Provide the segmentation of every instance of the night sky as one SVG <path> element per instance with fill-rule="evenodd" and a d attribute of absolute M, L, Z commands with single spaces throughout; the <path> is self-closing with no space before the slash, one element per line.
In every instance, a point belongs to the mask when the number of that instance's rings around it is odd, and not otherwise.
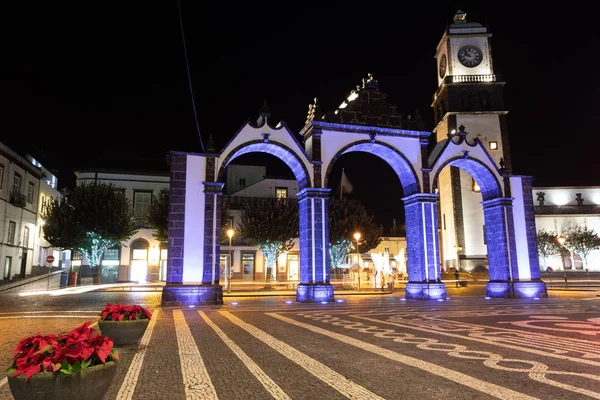
<path fill-rule="evenodd" d="M 491 26 L 495 73 L 504 75 L 510 143 L 515 173 L 535 176 L 537 186 L 600 184 L 598 90 L 599 37 L 593 9 L 561 7 L 523 8 L 524 2 L 351 2 L 266 1 L 241 3 L 180 0 L 190 71 L 203 143 L 212 135 L 218 152 L 249 118 L 255 118 L 265 99 L 270 105 L 274 122 L 283 120 L 296 135 L 303 126 L 309 103 L 317 96 L 323 110 L 334 110 L 367 73 L 371 72 L 400 112 L 411 114 L 419 110 L 429 128 L 434 129 L 430 106 L 436 86 L 435 47 L 458 8 L 467 12 L 467 20 Z M 0 140 L 18 150 L 35 154 L 46 167 L 56 170 L 60 186 L 72 185 L 74 169 L 93 167 L 125 167 L 164 168 L 167 150 L 202 152 L 190 97 L 177 0 L 157 1 L 85 2 L 18 2 L 3 6 L 3 56 L 0 62 Z M 376 218 L 387 226 L 396 215 L 398 197 L 402 195 L 398 179 L 384 162 L 371 155 L 343 156 L 335 167 L 334 176 L 344 168 L 357 190 L 352 194 L 365 203 L 371 211 L 390 209 Z M 270 172 L 279 176 L 282 172 L 274 166 Z"/>

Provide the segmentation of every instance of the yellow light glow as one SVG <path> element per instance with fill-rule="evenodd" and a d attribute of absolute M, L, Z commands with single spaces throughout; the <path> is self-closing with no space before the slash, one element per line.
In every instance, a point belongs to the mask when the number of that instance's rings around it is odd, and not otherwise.
<path fill-rule="evenodd" d="M 339 108 L 343 108 L 342 109 L 346 107 L 347 107 L 348 104 L 346 102 L 342 102 L 342 103 L 339 107 Z"/>
<path fill-rule="evenodd" d="M 361 236 L 362 235 L 358 232 L 357 231 L 354 235 L 354 239 L 358 241 L 359 239 L 360 241 Z"/>
<path fill-rule="evenodd" d="M 489 149 L 492 150 L 497 150 L 498 148 L 498 143 L 495 141 L 490 141 L 489 144 Z"/>
<path fill-rule="evenodd" d="M 352 101 L 358 97 L 358 94 L 357 93 L 353 91 L 347 99 L 349 102 Z"/>
<path fill-rule="evenodd" d="M 45 221 L 43 220 L 41 220 L 39 224 L 40 226 L 44 226 L 45 225 Z"/>
<path fill-rule="evenodd" d="M 561 246 L 563 246 L 566 241 L 566 238 L 561 235 L 557 239 Z"/>
<path fill-rule="evenodd" d="M 231 239 L 234 235 L 235 231 L 234 230 L 230 228 L 231 229 L 228 229 L 226 233 L 229 238 Z"/>

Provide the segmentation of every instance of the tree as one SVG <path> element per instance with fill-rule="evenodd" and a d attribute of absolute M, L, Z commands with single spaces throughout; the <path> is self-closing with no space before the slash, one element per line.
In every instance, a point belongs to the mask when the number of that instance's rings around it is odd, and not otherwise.
<path fill-rule="evenodd" d="M 60 201 L 51 200 L 46 215 L 46 222 L 44 226 L 44 238 L 54 247 L 65 249 L 78 249 L 88 259 L 90 266 L 94 267 L 98 265 L 105 249 L 128 239 L 138 231 L 134 217 L 131 204 L 122 191 L 116 189 L 112 184 L 98 183 L 77 185 L 73 190 L 65 191 Z"/>
<path fill-rule="evenodd" d="M 168 238 L 169 197 L 169 189 L 162 189 L 159 194 L 158 198 L 154 197 L 145 217 L 145 221 L 148 227 L 157 230 L 153 235 L 159 242 L 167 242 Z M 231 217 L 229 202 L 227 198 L 222 196 L 221 211 L 221 242 L 226 238 L 227 222 Z"/>
<path fill-rule="evenodd" d="M 373 217 L 368 215 L 366 209 L 357 200 L 344 198 L 340 199 L 330 199 L 329 204 L 329 236 L 330 242 L 329 246 L 330 254 L 331 267 L 336 268 L 342 263 L 347 254 L 348 250 L 353 242 L 353 236 L 355 232 L 360 232 L 359 248 L 365 252 L 378 246 L 380 242 L 383 230 L 382 226 L 378 225 L 373 221 Z"/>
<path fill-rule="evenodd" d="M 167 242 L 168 236 L 169 199 L 169 189 L 162 189 L 159 194 L 158 197 L 152 196 L 152 201 L 145 216 L 145 220 L 147 227 L 154 229 L 153 237 L 154 237 L 161 242 Z"/>
<path fill-rule="evenodd" d="M 226 233 L 228 229 L 233 227 L 233 217 L 232 217 L 230 205 L 228 197 L 224 196 L 221 196 L 221 227 L 220 238 L 221 242 L 222 242 L 228 239 Z"/>
<path fill-rule="evenodd" d="M 240 235 L 247 239 L 259 248 L 265 256 L 267 273 L 271 273 L 271 277 L 274 281 L 276 275 L 272 271 L 273 266 L 276 262 L 279 255 L 291 249 L 294 244 L 294 240 L 299 234 L 299 220 L 297 199 L 281 199 L 273 198 L 254 198 L 245 202 L 242 206 L 239 230 Z"/>
<path fill-rule="evenodd" d="M 539 254 L 542 259 L 542 262 L 544 269 L 547 265 L 547 261 L 549 257 L 561 255 L 561 247 L 557 240 L 557 236 L 556 232 L 547 231 L 543 230 L 538 231 L 537 236 L 538 250 Z"/>
<path fill-rule="evenodd" d="M 587 269 L 590 254 L 595 250 L 600 249 L 600 238 L 595 231 L 586 227 L 577 226 L 570 229 L 565 233 L 566 238 L 565 245 L 569 250 L 579 253 L 582 257 Z"/>

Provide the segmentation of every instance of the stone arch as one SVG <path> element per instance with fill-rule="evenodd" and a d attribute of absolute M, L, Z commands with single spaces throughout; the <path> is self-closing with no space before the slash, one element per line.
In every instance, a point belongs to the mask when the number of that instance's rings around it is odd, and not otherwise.
<path fill-rule="evenodd" d="M 246 142 L 229 151 L 226 156 L 222 158 L 222 162 L 217 175 L 217 182 L 222 182 L 224 177 L 225 170 L 229 163 L 241 155 L 251 153 L 264 153 L 272 155 L 278 158 L 290 167 L 298 183 L 298 191 L 311 187 L 311 181 L 307 166 L 305 164 L 295 151 L 283 144 L 272 140 L 267 141 L 263 140 L 255 140 Z"/>
<path fill-rule="evenodd" d="M 432 180 L 432 189 L 437 188 L 439 175 L 446 166 L 452 166 L 460 168 L 470 174 L 480 186 L 483 200 L 488 200 L 500 197 L 503 195 L 503 190 L 496 176 L 489 167 L 489 166 L 480 160 L 469 156 L 465 157 L 456 156 L 448 159 L 438 166 L 435 175 Z"/>
<path fill-rule="evenodd" d="M 352 152 L 363 152 L 375 155 L 387 162 L 396 173 L 403 188 L 404 194 L 406 196 L 416 193 L 421 192 L 421 185 L 417 174 L 413 166 L 404 155 L 398 149 L 391 145 L 383 142 L 377 141 L 364 140 L 351 143 L 343 147 L 333 156 L 328 165 L 324 179 L 324 187 L 327 187 L 330 174 L 333 167 L 338 158 L 344 154 Z"/>

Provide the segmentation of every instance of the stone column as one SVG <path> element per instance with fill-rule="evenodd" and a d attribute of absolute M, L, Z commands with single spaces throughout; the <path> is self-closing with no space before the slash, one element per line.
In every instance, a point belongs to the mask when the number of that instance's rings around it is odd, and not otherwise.
<path fill-rule="evenodd" d="M 514 296 L 527 298 L 538 297 L 547 297 L 547 289 L 545 283 L 541 281 L 537 240 L 537 231 L 535 221 L 532 186 L 532 178 L 525 176 L 510 176 L 509 180 L 510 184 L 511 194 L 513 198 L 513 215 L 514 223 L 516 248 L 518 263 L 518 279 L 514 279 Z"/>
<path fill-rule="evenodd" d="M 516 251 L 513 218 L 513 199 L 501 197 L 481 202 L 483 206 L 486 234 L 487 249 L 488 253 L 489 277 L 490 279 L 486 286 L 486 292 L 488 297 L 514 297 L 513 284 L 514 279 L 518 279 L 518 261 Z"/>
<path fill-rule="evenodd" d="M 329 283 L 330 277 L 328 209 L 328 201 L 330 189 L 314 188 L 306 188 L 298 192 L 300 227 L 300 283 L 297 288 L 297 302 L 319 302 L 323 301 L 334 302 L 333 286 Z"/>
<path fill-rule="evenodd" d="M 417 193 L 402 199 L 405 205 L 407 250 L 408 256 L 408 282 L 406 286 L 406 298 L 421 299 L 446 299 L 446 289 L 440 278 L 440 259 L 437 224 L 437 203 L 439 195 L 435 194 Z"/>

